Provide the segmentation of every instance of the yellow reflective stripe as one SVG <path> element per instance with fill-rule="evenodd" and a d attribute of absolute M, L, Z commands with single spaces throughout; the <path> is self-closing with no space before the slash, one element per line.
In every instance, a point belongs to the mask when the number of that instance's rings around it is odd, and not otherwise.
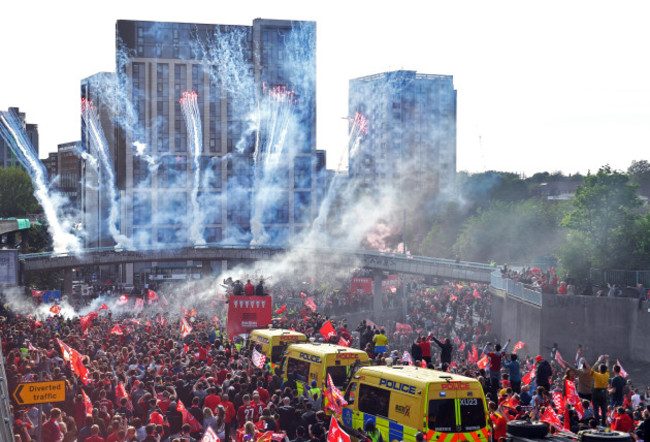
<path fill-rule="evenodd" d="M 389 422 L 387 419 L 375 416 L 375 425 L 376 427 L 380 432 L 384 441 L 390 441 L 389 436 Z"/>

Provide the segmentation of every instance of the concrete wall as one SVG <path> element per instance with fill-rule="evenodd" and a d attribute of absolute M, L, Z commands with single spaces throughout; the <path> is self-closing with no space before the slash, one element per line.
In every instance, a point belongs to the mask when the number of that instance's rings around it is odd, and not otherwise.
<path fill-rule="evenodd" d="M 557 343 L 564 360 L 573 361 L 579 343 L 583 348 L 583 354 L 591 363 L 601 354 L 609 354 L 612 360 L 623 359 L 645 362 L 650 362 L 650 319 L 649 304 L 645 302 L 642 309 L 638 309 L 638 300 L 627 298 L 612 298 L 588 296 L 572 296 L 548 294 L 543 294 L 543 306 L 540 308 L 508 296 L 502 291 L 491 288 L 492 298 L 492 319 L 494 332 L 502 341 L 510 337 L 513 342 L 520 340 L 528 344 L 523 353 L 532 355 L 541 354 L 548 358 L 552 344 Z"/>

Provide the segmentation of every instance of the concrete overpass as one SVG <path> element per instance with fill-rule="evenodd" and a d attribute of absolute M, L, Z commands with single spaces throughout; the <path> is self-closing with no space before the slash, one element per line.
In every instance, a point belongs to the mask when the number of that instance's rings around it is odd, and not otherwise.
<path fill-rule="evenodd" d="M 361 250 L 327 249 L 302 249 L 298 248 L 226 246 L 213 244 L 205 247 L 188 246 L 173 248 L 154 248 L 147 250 L 118 250 L 110 248 L 87 249 L 78 254 L 60 254 L 48 253 L 19 255 L 21 272 L 26 273 L 36 271 L 65 270 L 71 277 L 71 270 L 78 267 L 143 262 L 158 262 L 188 260 L 199 262 L 226 260 L 249 261 L 277 260 L 289 255 L 299 256 L 300 262 L 322 265 L 343 266 L 353 268 L 358 267 L 375 270 L 378 275 L 385 271 L 395 273 L 412 274 L 471 282 L 490 283 L 490 272 L 495 269 L 486 264 L 450 260 L 417 256 Z"/>
<path fill-rule="evenodd" d="M 18 219 L 12 218 L 4 219 L 0 218 L 0 235 L 2 235 L 13 232 L 29 229 L 31 226 L 30 219 Z"/>

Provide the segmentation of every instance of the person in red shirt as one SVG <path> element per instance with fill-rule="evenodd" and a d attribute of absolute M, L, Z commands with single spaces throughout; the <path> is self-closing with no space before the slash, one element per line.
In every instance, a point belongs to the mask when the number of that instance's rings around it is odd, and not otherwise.
<path fill-rule="evenodd" d="M 253 296 L 255 293 L 255 288 L 253 284 L 252 284 L 250 280 L 247 280 L 247 282 L 244 287 L 244 292 L 246 296 Z"/>
<path fill-rule="evenodd" d="M 491 400 L 488 405 L 490 413 L 490 418 L 492 429 L 492 440 L 496 442 L 503 440 L 505 440 L 507 431 L 507 421 L 504 416 L 497 411 L 498 407 L 496 403 Z"/>
<path fill-rule="evenodd" d="M 210 408 L 214 415 L 216 415 L 216 411 L 217 407 L 221 404 L 221 397 L 217 394 L 216 387 L 210 387 L 207 391 L 208 395 L 205 397 L 203 406 Z"/>
<path fill-rule="evenodd" d="M 225 420 L 224 418 L 225 426 L 225 434 L 226 436 L 225 438 L 228 442 L 230 435 L 231 435 L 235 417 L 236 417 L 236 412 L 233 403 L 229 401 L 229 396 L 226 392 L 222 396 L 222 400 L 221 404 L 225 410 Z"/>
<path fill-rule="evenodd" d="M 100 436 L 99 435 L 99 427 L 97 424 L 93 424 L 91 428 L 91 436 L 87 438 L 86 438 L 84 442 L 105 442 L 105 439 Z"/>
<path fill-rule="evenodd" d="M 422 339 L 422 341 L 418 344 L 421 349 L 422 355 L 422 360 L 426 361 L 427 365 L 431 364 L 431 344 L 429 340 L 427 339 Z"/>
<path fill-rule="evenodd" d="M 224 364 L 223 361 L 220 365 L 220 371 L 216 373 L 217 383 L 219 384 L 223 384 L 223 383 L 226 379 L 229 372 L 226 368 L 225 362 Z"/>
<path fill-rule="evenodd" d="M 63 437 L 61 430 L 59 429 L 58 422 L 60 418 L 61 414 L 61 410 L 58 408 L 53 408 L 50 412 L 49 420 L 42 425 L 42 442 L 60 442 Z"/>
<path fill-rule="evenodd" d="M 241 427 L 248 421 L 254 422 L 258 421 L 255 419 L 256 409 L 255 404 L 251 402 L 249 394 L 245 394 L 242 398 L 243 405 L 239 407 L 236 414 L 238 426 Z"/>
<path fill-rule="evenodd" d="M 627 433 L 633 431 L 635 427 L 634 422 L 630 415 L 626 413 L 624 407 L 618 407 L 614 418 L 611 425 L 611 429 L 615 431 L 619 431 Z"/>
<path fill-rule="evenodd" d="M 255 413 L 253 422 L 255 423 L 258 422 L 262 414 L 262 412 L 265 407 L 264 403 L 260 400 L 260 395 L 257 391 L 253 391 L 251 403 L 255 408 Z"/>
<path fill-rule="evenodd" d="M 263 387 L 263 382 L 259 380 L 258 384 L 258 388 L 256 390 L 259 396 L 260 401 L 264 404 L 268 404 L 270 397 L 269 392 L 265 389 Z"/>
<path fill-rule="evenodd" d="M 114 409 L 112 401 L 106 397 L 106 390 L 101 390 L 99 394 L 99 399 L 98 401 L 100 409 L 105 406 L 106 411 L 110 417 L 114 414 Z"/>

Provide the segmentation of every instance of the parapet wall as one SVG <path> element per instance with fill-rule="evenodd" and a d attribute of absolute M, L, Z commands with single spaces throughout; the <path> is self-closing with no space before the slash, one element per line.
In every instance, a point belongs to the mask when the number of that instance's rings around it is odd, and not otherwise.
<path fill-rule="evenodd" d="M 562 356 L 568 361 L 573 361 L 579 343 L 583 348 L 583 354 L 590 362 L 602 354 L 609 354 L 613 360 L 618 358 L 643 362 L 650 362 L 650 322 L 649 302 L 645 302 L 640 310 L 638 306 L 638 300 L 630 298 L 613 298 L 589 296 L 575 296 L 548 294 L 542 294 L 542 306 L 537 306 L 507 295 L 504 291 L 491 287 L 492 301 L 492 325 L 494 333 L 502 342 L 511 337 L 513 343 L 520 340 L 528 344 L 523 353 L 532 355 L 541 354 L 547 357 L 553 344 L 558 343 Z"/>

